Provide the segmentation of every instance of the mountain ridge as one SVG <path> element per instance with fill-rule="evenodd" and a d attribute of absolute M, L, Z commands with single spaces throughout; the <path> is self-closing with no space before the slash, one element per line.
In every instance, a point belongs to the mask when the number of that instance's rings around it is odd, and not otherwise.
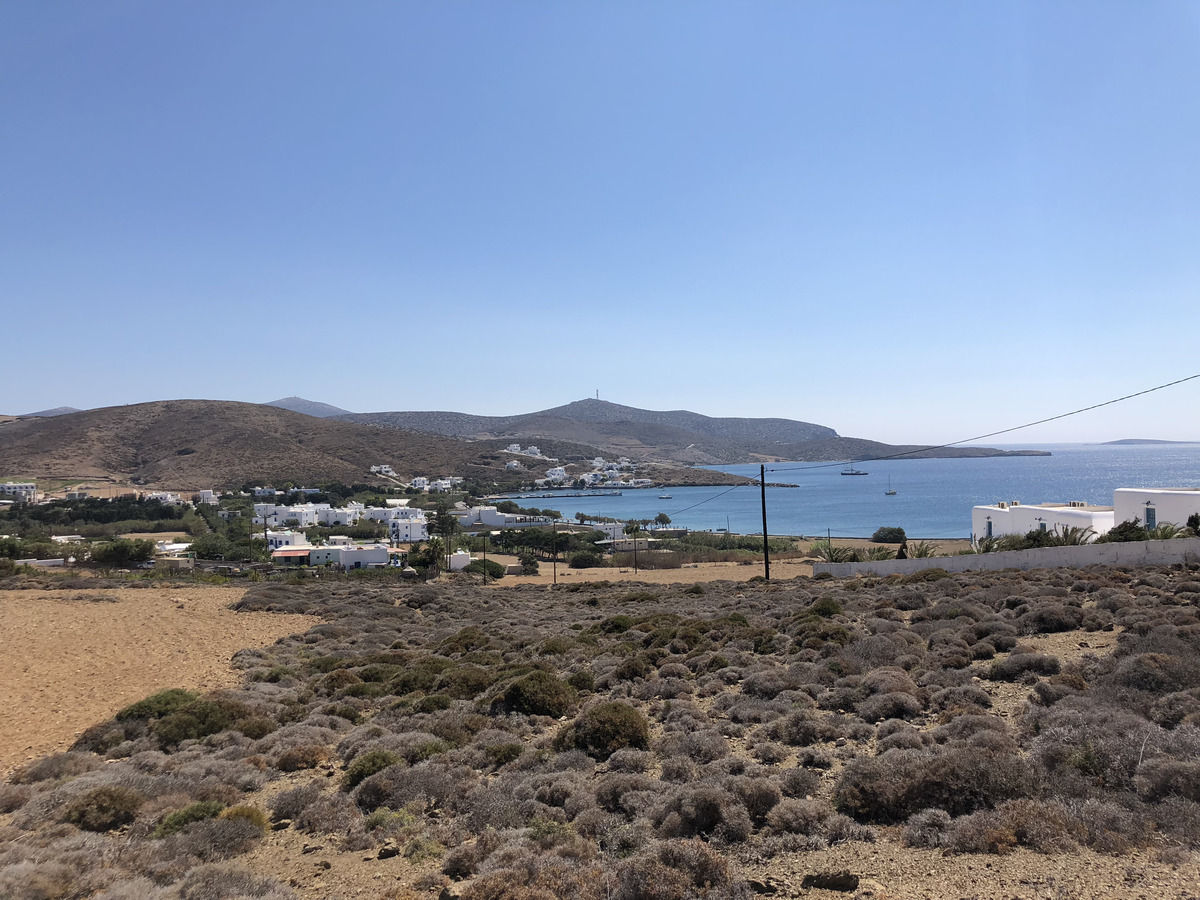
<path fill-rule="evenodd" d="M 170 400 L 95 409 L 51 418 L 10 420 L 0 423 L 0 476 L 88 480 L 99 479 L 178 490 L 263 484 L 332 482 L 391 484 L 398 482 L 369 474 L 371 465 L 390 464 L 404 482 L 415 476 L 460 475 L 486 485 L 507 484 L 540 476 L 533 469 L 515 476 L 504 469 L 511 455 L 503 453 L 503 441 L 471 441 L 426 433 L 336 421 L 263 404 L 205 400 Z M 565 463 L 582 463 L 598 453 L 594 446 L 544 439 L 541 450 Z M 648 476 L 672 484 L 695 483 L 698 476 L 677 467 L 662 469 Z M 740 478 L 705 471 L 703 483 L 738 483 Z"/>
<path fill-rule="evenodd" d="M 400 411 L 353 414 L 335 417 L 343 421 L 482 440 L 541 441 L 559 439 L 596 446 L 606 453 L 674 465 L 714 465 L 748 463 L 769 459 L 797 461 L 825 461 L 902 455 L 916 457 L 965 457 L 1015 455 L 1049 455 L 1044 451 L 1004 451 L 992 448 L 951 448 L 922 445 L 892 445 L 866 439 L 843 437 L 830 427 L 804 421 L 778 418 L 711 417 L 685 410 L 653 411 L 589 398 L 538 412 L 509 416 L 483 416 L 447 411 Z"/>
<path fill-rule="evenodd" d="M 296 396 L 291 396 L 268 402 L 262 405 L 280 408 L 319 418 L 330 418 L 343 415 L 351 415 L 350 411 L 325 403 Z"/>

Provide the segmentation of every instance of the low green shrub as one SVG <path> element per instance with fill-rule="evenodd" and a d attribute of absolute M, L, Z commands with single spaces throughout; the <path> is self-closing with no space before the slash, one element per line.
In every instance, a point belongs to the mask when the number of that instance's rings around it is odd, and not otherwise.
<path fill-rule="evenodd" d="M 119 722 L 134 719 L 157 719 L 169 715 L 184 706 L 200 699 L 197 694 L 183 689 L 175 689 L 163 690 L 123 708 L 114 716 Z"/>
<path fill-rule="evenodd" d="M 598 704 L 587 709 L 574 722 L 563 729 L 556 738 L 556 748 L 561 749 L 579 749 L 600 760 L 605 760 L 615 752 L 623 748 L 648 749 L 650 733 L 649 723 L 644 714 L 627 703 L 612 701 Z"/>
<path fill-rule="evenodd" d="M 550 673 L 539 670 L 531 673 L 509 686 L 493 705 L 508 711 L 533 715 L 543 715 L 557 718 L 568 714 L 575 704 L 577 697 L 575 689 Z"/>
<path fill-rule="evenodd" d="M 342 790 L 350 791 L 367 778 L 388 767 L 403 762 L 403 757 L 397 753 L 385 750 L 371 750 L 358 757 L 347 767 L 342 780 Z"/>
<path fill-rule="evenodd" d="M 217 801 L 199 801 L 165 816 L 152 834 L 153 838 L 160 839 L 179 832 L 191 823 L 218 816 L 226 808 L 224 803 Z"/>

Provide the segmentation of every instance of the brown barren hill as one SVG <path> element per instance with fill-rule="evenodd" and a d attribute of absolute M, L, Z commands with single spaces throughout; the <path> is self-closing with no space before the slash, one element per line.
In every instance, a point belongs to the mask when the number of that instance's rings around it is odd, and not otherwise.
<path fill-rule="evenodd" d="M 226 401 L 173 400 L 106 408 L 41 419 L 23 419 L 0 426 L 0 472 L 39 478 L 100 479 L 185 490 L 259 483 L 385 482 L 369 474 L 371 465 L 390 464 L 400 476 L 457 474 L 487 483 L 512 478 L 504 473 L 503 441 L 468 441 L 453 437 L 323 419 L 265 405 Z M 596 456 L 595 448 L 561 442 L 545 449 L 567 463 Z M 737 481 L 732 476 L 706 472 L 706 481 Z M 693 475 L 679 470 L 670 482 L 681 483 Z"/>
<path fill-rule="evenodd" d="M 23 419 L 0 428 L 0 471 L 21 471 L 37 477 L 121 477 L 144 483 L 190 488 L 237 484 L 251 480 L 368 480 L 370 465 L 387 462 L 400 471 L 410 468 L 429 471 L 461 465 L 474 453 L 469 445 L 447 439 L 327 421 L 274 407 L 225 401 L 177 400 L 105 408 L 45 419 Z"/>

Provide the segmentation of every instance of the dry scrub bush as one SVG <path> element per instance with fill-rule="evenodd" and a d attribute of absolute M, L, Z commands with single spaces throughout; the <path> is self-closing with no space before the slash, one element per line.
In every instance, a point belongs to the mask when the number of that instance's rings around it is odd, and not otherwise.
<path fill-rule="evenodd" d="M 12 807 L 15 834 L 63 832 L 120 849 L 118 869 L 92 883 L 90 857 L 58 848 L 52 857 L 101 891 L 123 879 L 143 893 L 112 900 L 177 900 L 189 870 L 252 846 L 260 831 L 255 822 L 203 817 L 156 841 L 148 837 L 164 817 L 198 803 L 234 805 L 281 769 L 317 766 L 335 749 L 353 783 L 337 791 L 320 779 L 277 795 L 270 812 L 305 831 L 333 834 L 343 849 L 368 849 L 389 835 L 418 855 L 451 846 L 443 866 L 480 898 L 735 897 L 747 889 L 722 871 L 713 847 L 735 842 L 748 860 L 874 837 L 873 830 L 833 810 L 819 770 L 845 765 L 827 778 L 837 808 L 864 822 L 905 822 L 908 843 L 945 849 L 1067 846 L 1066 839 L 1105 852 L 1123 852 L 1161 838 L 1181 847 L 1200 843 L 1196 759 L 1200 757 L 1200 617 L 1167 569 L 1133 585 L 1139 574 L 1099 568 L 1085 573 L 1092 590 L 1074 590 L 1081 572 L 984 573 L 822 584 L 812 591 L 781 584 L 713 584 L 694 594 L 593 585 L 558 591 L 519 587 L 486 592 L 464 585 L 383 587 L 371 582 L 256 586 L 247 596 L 249 606 L 303 609 L 324 616 L 325 625 L 238 657 L 250 680 L 244 690 L 203 698 L 181 692 L 153 699 L 90 731 L 77 745 L 110 756 L 68 755 L 27 769 L 29 784 L 0 786 L 0 806 Z M 1084 654 L 1054 675 L 1054 661 L 1017 646 L 1018 628 L 1105 627 L 1107 615 L 1122 632 L 1114 654 Z M 122 833 L 97 836 L 55 824 L 69 804 L 103 786 L 134 791 L 148 798 Z M 987 672 L 1029 684 L 1031 699 L 1009 728 L 989 714 Z M 560 727 L 543 714 L 574 690 L 592 693 L 574 720 Z M 169 720 L 188 711 L 228 723 L 194 741 L 189 723 L 173 720 L 183 737 L 168 740 Z M 905 721 L 928 712 L 938 718 L 920 733 Z M 565 678 L 546 670 L 547 654 Z M 794 755 L 800 767 L 777 769 Z"/>
<path fill-rule="evenodd" d="M 199 867 L 188 874 L 180 887 L 180 900 L 219 900 L 223 898 L 252 898 L 264 900 L 294 900 L 296 894 L 271 878 L 256 875 L 244 869 L 227 865 L 209 865 Z"/>
<path fill-rule="evenodd" d="M 780 833 L 815 835 L 819 833 L 823 824 L 833 813 L 828 804 L 814 800 L 788 798 L 781 801 L 767 814 L 766 821 L 773 831 Z"/>
<path fill-rule="evenodd" d="M 95 788 L 77 797 L 69 803 L 63 812 L 62 820 L 89 831 L 107 831 L 131 823 L 147 798 L 139 791 L 117 785 L 110 785 Z"/>
<path fill-rule="evenodd" d="M 878 757 L 858 757 L 847 764 L 835 786 L 834 805 L 838 810 L 863 822 L 895 823 L 926 807 L 941 808 L 956 816 L 991 807 L 1007 800 L 1028 795 L 1034 788 L 1034 778 L 1025 761 L 1016 755 L 971 749 L 949 748 L 935 751 L 891 750 Z"/>
<path fill-rule="evenodd" d="M 20 767 L 9 776 L 9 781 L 14 784 L 33 784 L 46 781 L 57 781 L 75 777 L 97 769 L 103 766 L 103 761 L 93 754 L 69 751 L 44 757 Z"/>
<path fill-rule="evenodd" d="M 943 846 L 956 853 L 1004 853 L 1021 846 L 1043 853 L 1061 853 L 1073 848 L 1084 834 L 1082 827 L 1068 809 L 1059 803 L 1022 799 L 1004 803 L 994 810 L 985 810 L 956 819 L 943 839 Z"/>
<path fill-rule="evenodd" d="M 714 786 L 701 784 L 680 788 L 661 805 L 654 815 L 655 826 L 663 837 L 699 837 L 714 838 L 727 843 L 737 843 L 746 840 L 752 832 L 751 820 L 745 807 L 730 792 Z"/>
<path fill-rule="evenodd" d="M 555 743 L 558 749 L 577 748 L 600 760 L 606 760 L 617 750 L 628 748 L 645 750 L 649 748 L 649 724 L 643 713 L 627 704 L 619 702 L 606 702 L 591 706 L 584 710 L 573 723 L 561 730 Z"/>

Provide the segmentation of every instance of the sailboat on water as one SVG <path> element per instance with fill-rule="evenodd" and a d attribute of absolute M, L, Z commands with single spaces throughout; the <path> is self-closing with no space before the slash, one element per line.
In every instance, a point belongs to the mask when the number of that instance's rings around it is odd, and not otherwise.
<path fill-rule="evenodd" d="M 885 495 L 890 496 L 897 495 L 897 490 L 893 489 L 891 483 L 890 476 L 889 474 L 888 481 L 888 488 L 885 492 Z"/>

